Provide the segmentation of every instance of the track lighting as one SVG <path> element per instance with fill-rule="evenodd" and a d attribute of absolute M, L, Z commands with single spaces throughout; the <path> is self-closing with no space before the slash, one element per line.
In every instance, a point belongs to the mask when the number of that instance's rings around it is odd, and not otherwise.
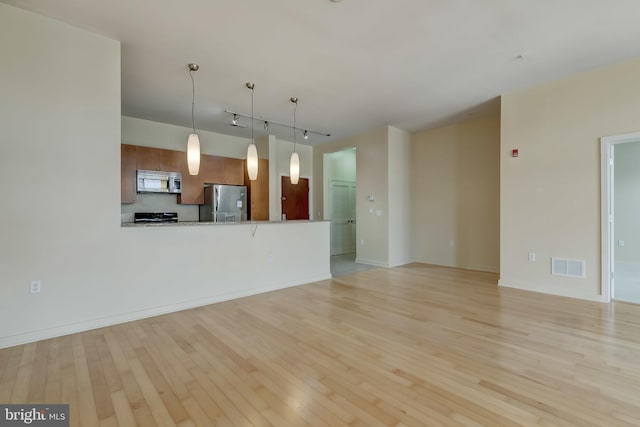
<path fill-rule="evenodd" d="M 232 123 L 233 125 L 237 125 L 238 124 L 238 120 L 239 118 L 237 114 L 234 114 L 233 116 Z"/>
<path fill-rule="evenodd" d="M 269 125 L 268 121 L 265 121 L 264 124 L 264 130 L 268 132 L 269 130 Z"/>
<path fill-rule="evenodd" d="M 308 138 L 308 132 L 306 129 L 304 132 L 304 139 L 307 140 L 308 140 L 309 136 Z"/>
<path fill-rule="evenodd" d="M 193 72 L 198 71 L 200 67 L 196 64 L 188 64 L 189 72 L 192 83 L 192 109 L 191 113 L 192 117 L 192 125 L 193 133 L 189 134 L 187 144 L 187 160 L 188 170 L 190 175 L 198 175 L 200 163 L 200 145 L 199 138 L 196 132 L 195 127 L 194 111 L 195 105 L 195 85 L 193 77 Z"/>

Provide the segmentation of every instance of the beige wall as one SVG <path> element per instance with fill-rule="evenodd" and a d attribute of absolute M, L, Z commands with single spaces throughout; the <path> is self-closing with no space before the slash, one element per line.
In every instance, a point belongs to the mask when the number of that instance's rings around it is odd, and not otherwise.
<path fill-rule="evenodd" d="M 499 170 L 500 118 L 496 116 L 477 119 L 454 125 L 418 133 L 412 136 L 412 198 L 413 256 L 415 261 L 485 271 L 499 272 L 499 195 L 500 177 Z"/>
<path fill-rule="evenodd" d="M 325 153 L 331 153 L 351 147 L 356 147 L 356 174 L 357 178 L 356 201 L 356 233 L 358 238 L 357 247 L 357 258 L 363 262 L 376 265 L 387 266 L 389 262 L 388 251 L 388 172 L 388 128 L 384 127 L 348 138 L 331 142 L 313 147 L 314 175 L 313 179 L 314 187 L 314 210 L 318 216 L 324 211 L 323 199 L 324 185 L 323 159 Z M 367 214 L 370 206 L 380 210 L 381 216 Z M 367 201 L 367 195 L 373 195 L 376 200 L 372 203 Z M 365 244 L 360 244 L 363 239 Z"/>
<path fill-rule="evenodd" d="M 615 240 L 615 262 L 640 263 L 640 141 L 614 145 L 615 166 L 614 171 L 615 176 L 614 181 L 614 202 L 615 206 L 614 210 L 615 220 L 614 224 Z M 620 240 L 624 241 L 624 246 L 619 245 Z"/>
<path fill-rule="evenodd" d="M 412 262 L 412 251 L 411 242 L 412 238 L 411 213 L 413 201 L 411 195 L 411 137 L 409 133 L 393 127 L 388 127 L 388 191 L 389 205 L 388 209 L 389 266 L 397 266 Z"/>
<path fill-rule="evenodd" d="M 210 303 L 231 298 L 329 278 L 329 224 L 325 222 L 261 224 L 254 228 L 251 224 L 130 228 L 120 226 L 120 150 L 121 138 L 120 89 L 120 47 L 118 42 L 0 3 L 0 80 L 3 89 L 0 103 L 0 167 L 6 180 L 3 196 L 6 201 L 0 212 L 0 347 L 7 346 Z M 29 295 L 29 281 L 42 279 L 42 293 Z"/>
<path fill-rule="evenodd" d="M 601 300 L 600 245 L 600 137 L 634 132 L 640 130 L 640 59 L 584 73 L 537 87 L 502 96 L 501 139 L 501 230 L 500 285 L 594 300 Z M 564 278 L 550 275 L 550 259 L 552 256 L 586 260 L 586 279 Z M 520 158 L 511 158 L 510 153 L 514 147 L 520 150 Z M 527 252 L 536 252 L 536 262 L 528 262 Z"/>

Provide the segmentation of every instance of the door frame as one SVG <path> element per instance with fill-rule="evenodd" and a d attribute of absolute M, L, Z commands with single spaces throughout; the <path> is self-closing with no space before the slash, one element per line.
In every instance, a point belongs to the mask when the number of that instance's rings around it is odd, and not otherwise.
<path fill-rule="evenodd" d="M 286 177 L 290 178 L 290 174 L 281 172 L 278 177 L 277 186 L 277 201 L 278 217 L 278 221 L 282 221 L 282 178 Z M 301 175 L 298 177 L 308 179 L 309 183 L 309 220 L 315 220 L 313 213 L 313 181 L 310 175 Z"/>
<path fill-rule="evenodd" d="M 614 145 L 640 141 L 640 132 L 602 137 L 601 139 L 601 276 L 601 301 L 607 303 L 611 302 L 615 284 L 614 265 L 615 238 L 614 227 L 614 155 Z"/>

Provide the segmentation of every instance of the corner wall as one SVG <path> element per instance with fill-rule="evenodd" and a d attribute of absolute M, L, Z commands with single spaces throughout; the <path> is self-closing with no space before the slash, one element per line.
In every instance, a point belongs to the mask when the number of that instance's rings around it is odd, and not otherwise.
<path fill-rule="evenodd" d="M 412 244 L 414 261 L 418 262 L 492 272 L 499 272 L 499 199 L 500 177 L 499 171 L 500 117 L 496 116 L 471 120 L 458 124 L 412 134 L 412 225 L 413 233 Z"/>
<path fill-rule="evenodd" d="M 595 70 L 526 90 L 502 96 L 501 141 L 501 230 L 500 285 L 541 292 L 593 300 L 601 300 L 600 190 L 600 137 L 640 131 L 640 85 L 637 80 L 640 73 L 640 59 Z M 550 257 L 555 257 L 586 260 L 586 278 L 581 279 L 550 276 Z M 536 262 L 528 262 L 528 252 L 536 252 Z M 519 148 L 519 158 L 511 158 L 510 151 Z"/>
<path fill-rule="evenodd" d="M 411 178 L 411 137 L 409 133 L 394 127 L 388 127 L 388 194 L 389 202 L 388 213 L 389 219 L 388 223 L 389 229 L 389 266 L 393 267 L 410 263 L 412 259 L 411 241 L 412 237 L 411 219 L 412 215 Z"/>
<path fill-rule="evenodd" d="M 384 127 L 348 138 L 331 142 L 313 147 L 314 193 L 314 210 L 316 214 L 321 216 L 324 211 L 324 204 L 323 200 L 324 186 L 323 158 L 325 153 L 330 153 L 356 146 L 356 174 L 357 178 L 356 199 L 356 213 L 357 257 L 360 262 L 376 265 L 389 266 L 388 204 L 388 128 Z M 370 206 L 380 211 L 380 216 L 367 214 Z M 375 196 L 375 202 L 367 202 L 367 195 Z M 359 243 L 362 238 L 364 244 Z"/>

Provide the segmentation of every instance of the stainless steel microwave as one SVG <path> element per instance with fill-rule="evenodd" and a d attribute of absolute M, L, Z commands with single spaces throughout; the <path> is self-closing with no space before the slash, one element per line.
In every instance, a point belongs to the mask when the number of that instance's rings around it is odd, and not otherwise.
<path fill-rule="evenodd" d="M 137 193 L 167 193 L 176 194 L 181 193 L 181 173 L 173 172 L 137 170 Z"/>

